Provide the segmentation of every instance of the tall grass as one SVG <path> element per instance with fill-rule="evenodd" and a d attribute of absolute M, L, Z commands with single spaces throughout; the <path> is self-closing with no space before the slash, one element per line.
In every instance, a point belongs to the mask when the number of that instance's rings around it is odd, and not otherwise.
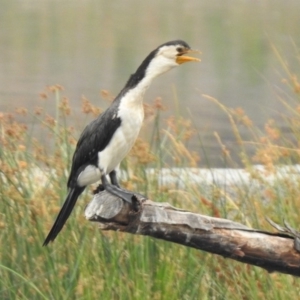
<path fill-rule="evenodd" d="M 83 195 L 63 230 L 54 243 L 47 247 L 42 247 L 43 241 L 65 197 L 67 176 L 78 133 L 71 125 L 72 110 L 61 86 L 52 86 L 41 95 L 41 105 L 30 113 L 24 108 L 8 113 L 0 113 L 0 244 L 0 299 L 183 299 L 297 299 L 299 294 L 299 285 L 293 277 L 280 274 L 269 274 L 262 269 L 242 264 L 203 252 L 150 238 L 112 232 L 99 232 L 95 224 L 87 222 L 83 216 L 84 207 L 91 197 L 91 188 Z M 124 187 L 147 194 L 152 200 L 167 201 L 180 207 L 210 215 L 229 218 L 260 228 L 268 226 L 263 218 L 267 215 L 279 223 L 284 218 L 296 226 L 299 219 L 299 178 L 278 174 L 278 166 L 283 164 L 293 171 L 293 164 L 299 161 L 298 141 L 300 118 L 298 81 L 294 74 L 285 80 L 291 85 L 296 100 L 293 104 L 281 99 L 289 109 L 290 114 L 282 116 L 291 131 L 288 138 L 280 132 L 275 120 L 268 121 L 263 131 L 257 129 L 242 110 L 226 108 L 215 99 L 207 97 L 214 102 L 227 114 L 239 145 L 240 154 L 251 183 L 233 186 L 229 192 L 217 183 L 207 188 L 194 181 L 185 182 L 184 190 L 179 183 L 185 178 L 170 186 L 164 185 L 155 178 L 147 176 L 146 167 L 152 167 L 155 171 L 168 166 L 187 167 L 198 167 L 200 157 L 188 149 L 188 141 L 197 134 L 189 120 L 171 117 L 165 121 L 161 118 L 162 104 L 158 98 L 152 105 L 146 106 L 146 119 L 153 119 L 153 133 L 149 142 L 139 139 L 122 167 L 129 174 L 122 183 Z M 82 100 L 82 113 L 94 117 L 100 112 L 86 99 Z M 230 153 L 217 133 L 216 142 L 227 161 L 231 161 Z M 251 141 L 244 142 L 239 134 L 239 126 L 246 126 L 253 137 Z M 50 116 L 45 108 L 48 101 L 54 102 L 56 107 L 55 116 Z M 255 148 L 255 156 L 248 155 L 246 145 L 250 143 Z M 255 169 L 254 163 L 261 163 L 265 169 Z M 164 122 L 164 130 L 160 129 L 160 122 Z"/>

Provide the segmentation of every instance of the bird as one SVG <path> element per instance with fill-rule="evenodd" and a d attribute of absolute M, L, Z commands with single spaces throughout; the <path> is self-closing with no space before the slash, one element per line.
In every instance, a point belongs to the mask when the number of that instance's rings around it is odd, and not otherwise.
<path fill-rule="evenodd" d="M 68 193 L 64 203 L 52 227 L 43 244 L 45 246 L 54 241 L 69 217 L 76 203 L 78 198 L 88 185 L 95 183 L 100 180 L 105 190 L 110 193 L 130 203 L 132 202 L 133 193 L 122 189 L 119 185 L 116 172 L 121 162 L 132 148 L 141 128 L 144 117 L 143 98 L 153 79 L 162 74 L 184 63 L 192 61 L 200 61 L 200 59 L 186 55 L 186 54 L 199 51 L 192 50 L 186 42 L 181 40 L 174 40 L 165 43 L 153 50 L 142 62 L 135 72 L 129 78 L 124 87 L 105 111 L 85 127 L 77 143 L 75 151 L 73 155 L 70 173 L 67 184 Z M 110 183 L 108 180 L 107 175 L 110 177 Z"/>

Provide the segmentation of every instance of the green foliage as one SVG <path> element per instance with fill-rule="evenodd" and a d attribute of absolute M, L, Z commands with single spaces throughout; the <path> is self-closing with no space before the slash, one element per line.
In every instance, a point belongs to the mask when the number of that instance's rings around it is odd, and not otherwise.
<path fill-rule="evenodd" d="M 67 98 L 60 96 L 63 92 L 59 85 L 47 89 L 41 96 L 46 101 L 56 101 L 56 117 L 49 116 L 44 108 L 37 108 L 31 116 L 24 108 L 12 113 L 0 113 L 0 244 L 0 299 L 187 299 L 297 299 L 299 294 L 299 286 L 293 277 L 281 274 L 269 274 L 263 270 L 189 248 L 149 238 L 114 232 L 99 232 L 96 225 L 83 219 L 82 212 L 91 195 L 89 190 L 83 195 L 63 230 L 55 242 L 47 247 L 41 246 L 66 194 L 65 188 L 70 161 L 75 146 L 74 129 L 69 125 L 71 112 Z M 234 193 L 228 193 L 217 183 L 207 190 L 194 181 L 186 182 L 184 178 L 169 186 L 157 182 L 156 176 L 146 176 L 146 167 L 157 170 L 170 165 L 178 167 L 197 167 L 200 157 L 188 149 L 188 140 L 196 134 L 189 121 L 179 118 L 170 117 L 164 126 L 165 130 L 161 131 L 159 125 L 162 105 L 158 99 L 151 105 L 146 107 L 146 118 L 154 117 L 155 122 L 151 143 L 139 139 L 123 166 L 130 176 L 121 183 L 125 187 L 146 193 L 151 199 L 170 202 L 180 207 L 219 217 L 227 217 L 257 227 L 266 227 L 265 214 L 279 222 L 283 217 L 293 224 L 297 224 L 297 216 L 299 180 L 279 177 L 272 184 L 266 179 L 267 175 L 277 176 L 276 167 L 281 163 L 290 164 L 298 159 L 299 153 L 295 139 L 285 140 L 274 122 L 268 123 L 264 134 L 258 133 L 243 111 L 221 107 L 227 114 L 240 146 L 240 153 L 250 178 L 263 187 L 263 191 L 254 190 L 248 185 L 232 187 Z M 253 168 L 253 158 L 248 155 L 238 133 L 240 126 L 246 126 L 253 134 L 253 141 L 256 145 L 256 159 L 265 166 L 264 172 Z M 88 115 L 96 115 L 100 112 L 89 103 L 88 99 L 83 99 L 82 111 Z M 218 136 L 223 154 L 230 164 L 230 154 Z M 288 119 L 289 124 L 297 125 L 297 105 L 293 117 Z M 33 129 L 28 126 L 33 117 L 35 121 Z M 40 131 L 40 139 L 35 138 L 36 128 Z"/>

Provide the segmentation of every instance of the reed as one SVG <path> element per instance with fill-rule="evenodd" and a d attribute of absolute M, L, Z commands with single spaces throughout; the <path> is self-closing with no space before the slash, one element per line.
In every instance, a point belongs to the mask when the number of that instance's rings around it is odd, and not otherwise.
<path fill-rule="evenodd" d="M 63 230 L 55 242 L 48 247 L 42 247 L 42 243 L 66 195 L 66 183 L 72 155 L 80 129 L 72 127 L 73 112 L 70 102 L 61 86 L 48 87 L 41 95 L 39 106 L 30 113 L 24 108 L 18 108 L 15 112 L 0 113 L 0 244 L 0 299 L 196 299 L 297 299 L 299 294 L 299 285 L 293 277 L 280 274 L 269 274 L 260 269 L 177 245 L 149 238 L 114 232 L 99 232 L 95 224 L 87 222 L 83 216 L 84 207 L 91 197 L 91 188 L 83 195 Z M 166 201 L 183 208 L 219 217 L 227 217 L 254 227 L 269 228 L 265 220 L 265 215 L 280 223 L 284 218 L 297 228 L 299 217 L 297 212 L 300 202 L 298 176 L 290 176 L 299 160 L 299 133 L 300 117 L 298 79 L 294 74 L 285 80 L 291 86 L 293 95 L 297 98 L 294 104 L 281 99 L 291 113 L 282 116 L 290 130 L 288 137 L 282 133 L 275 120 L 268 121 L 263 130 L 259 130 L 241 109 L 226 108 L 216 99 L 205 95 L 227 114 L 238 144 L 240 156 L 251 182 L 230 186 L 230 192 L 224 185 L 217 183 L 204 186 L 195 181 L 182 177 L 171 184 L 160 182 L 155 175 L 164 167 L 193 168 L 201 166 L 201 157 L 189 148 L 190 138 L 197 138 L 197 133 L 189 120 L 172 116 L 165 120 L 162 115 L 164 108 L 160 99 L 156 99 L 151 105 L 146 105 L 146 122 L 154 127 L 149 140 L 139 139 L 121 168 L 127 172 L 122 182 L 123 187 L 147 194 L 154 201 Z M 88 119 L 97 115 L 101 111 L 84 98 L 82 102 L 82 114 Z M 222 139 L 216 132 L 216 141 L 220 146 L 220 152 L 230 163 L 231 155 Z M 239 133 L 241 125 L 248 129 L 252 137 L 252 141 L 243 141 Z M 53 117 L 46 109 L 55 102 L 55 112 Z M 277 170 L 282 165 L 289 171 L 286 176 Z M 248 143 L 255 149 L 253 156 L 248 153 Z M 153 177 L 147 173 L 148 167 L 155 171 Z M 109 93 L 103 91 L 102 96 L 111 99 Z M 254 166 L 258 163 L 265 167 L 259 169 Z"/>

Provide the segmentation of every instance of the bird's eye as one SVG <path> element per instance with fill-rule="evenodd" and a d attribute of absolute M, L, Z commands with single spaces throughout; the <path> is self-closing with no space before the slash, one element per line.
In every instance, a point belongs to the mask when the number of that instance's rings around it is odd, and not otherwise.
<path fill-rule="evenodd" d="M 186 50 L 188 50 L 184 47 L 177 47 L 176 49 L 178 53 L 177 56 L 181 56 L 186 53 Z"/>

